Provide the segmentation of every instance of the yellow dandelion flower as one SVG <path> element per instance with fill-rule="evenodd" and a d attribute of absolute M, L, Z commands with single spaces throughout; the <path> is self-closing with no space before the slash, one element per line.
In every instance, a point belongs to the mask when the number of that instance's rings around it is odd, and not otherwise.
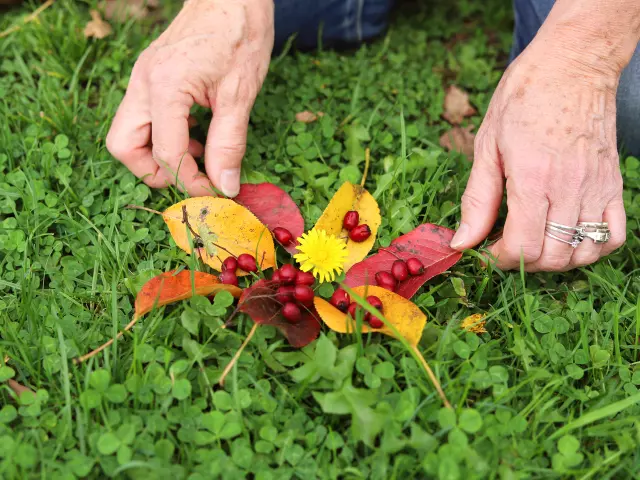
<path fill-rule="evenodd" d="M 299 253 L 293 256 L 300 265 L 300 269 L 305 272 L 312 271 L 313 275 L 321 282 L 334 280 L 336 275 L 342 272 L 344 263 L 347 258 L 348 253 L 346 249 L 346 243 L 333 235 L 329 235 L 323 230 L 312 229 L 297 239 L 299 243 L 297 249 Z"/>

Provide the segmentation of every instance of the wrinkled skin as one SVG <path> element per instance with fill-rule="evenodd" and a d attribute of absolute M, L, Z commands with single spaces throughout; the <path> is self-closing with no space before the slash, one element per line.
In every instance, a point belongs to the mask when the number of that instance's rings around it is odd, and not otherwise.
<path fill-rule="evenodd" d="M 140 55 L 133 69 L 126 94 L 118 110 L 107 138 L 107 149 L 150 187 L 176 185 L 194 196 L 212 194 L 212 184 L 231 197 L 239 192 L 240 166 L 245 150 L 249 114 L 267 73 L 274 37 L 272 1 L 237 0 L 230 2 L 223 0 L 189 0 L 168 29 Z M 193 124 L 188 112 L 194 103 L 213 109 L 214 113 L 207 137 L 206 147 L 189 137 L 189 126 Z M 206 175 L 199 171 L 194 158 L 205 153 Z"/>

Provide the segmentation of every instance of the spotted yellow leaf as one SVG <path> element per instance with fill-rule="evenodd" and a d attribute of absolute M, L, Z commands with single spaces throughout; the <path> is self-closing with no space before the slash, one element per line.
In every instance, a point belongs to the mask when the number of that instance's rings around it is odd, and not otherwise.
<path fill-rule="evenodd" d="M 476 333 L 476 334 L 487 333 L 487 331 L 485 328 L 486 322 L 484 319 L 486 316 L 486 314 L 474 314 L 467 317 L 463 320 L 461 324 L 461 328 L 466 331 Z"/>
<path fill-rule="evenodd" d="M 323 230 L 328 234 L 332 234 L 338 237 L 343 238 L 347 245 L 348 255 L 344 265 L 344 270 L 348 271 L 352 266 L 365 258 L 373 246 L 381 220 L 379 207 L 376 201 L 370 193 L 360 185 L 355 185 L 346 181 L 335 194 L 313 229 Z M 352 210 L 357 211 L 360 219 L 360 224 L 367 224 L 371 231 L 371 236 L 363 242 L 355 242 L 349 239 L 348 233 L 343 227 L 343 220 L 346 213 Z"/>
<path fill-rule="evenodd" d="M 221 270 L 221 262 L 231 254 L 237 256 L 244 253 L 253 255 L 262 269 L 267 269 L 275 266 L 275 254 L 273 238 L 268 228 L 263 224 L 247 209 L 232 200 L 218 197 L 197 197 L 188 199 L 171 206 L 162 215 L 177 246 L 190 254 L 192 246 L 189 235 L 193 243 L 194 249 L 206 264 L 217 270 Z M 238 270 L 237 275 L 243 275 L 247 273 Z"/>

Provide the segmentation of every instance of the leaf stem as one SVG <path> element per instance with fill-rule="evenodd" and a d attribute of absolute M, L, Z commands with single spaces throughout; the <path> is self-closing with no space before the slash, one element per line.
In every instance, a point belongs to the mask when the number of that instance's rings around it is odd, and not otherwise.
<path fill-rule="evenodd" d="M 37 18 L 41 12 L 48 8 L 53 4 L 55 0 L 48 0 L 42 5 L 38 8 L 32 13 L 24 18 L 21 23 L 25 24 L 37 20 Z M 13 26 L 0 33 L 0 38 L 3 38 L 16 31 L 20 30 L 21 25 L 13 25 Z"/>
<path fill-rule="evenodd" d="M 127 209 L 136 209 L 145 211 L 163 216 L 165 215 L 161 212 L 156 210 L 141 206 L 131 204 L 124 207 Z"/>
<path fill-rule="evenodd" d="M 140 318 L 135 314 L 130 323 L 126 325 L 124 329 L 117 334 L 115 339 L 110 340 L 105 343 L 96 349 L 78 358 L 74 359 L 74 363 L 77 364 L 81 363 L 91 358 L 99 353 L 112 344 L 116 338 L 117 339 L 120 339 L 126 331 L 130 330 L 136 323 Z"/>
<path fill-rule="evenodd" d="M 218 382 L 221 387 L 224 386 L 224 382 L 226 377 L 233 367 L 237 361 L 239 357 L 242 352 L 257 330 L 259 324 L 255 322 L 252 328 L 244 341 L 240 347 L 222 373 L 220 378 Z"/>
<path fill-rule="evenodd" d="M 412 349 L 420 361 L 422 365 L 430 379 L 443 402 L 446 408 L 453 408 L 447 399 L 445 394 L 439 382 L 426 360 L 416 346 L 412 346 Z"/>
<path fill-rule="evenodd" d="M 365 151 L 365 166 L 363 176 L 361 182 L 361 186 L 364 187 L 366 180 L 369 168 L 370 162 L 370 148 L 367 147 Z"/>

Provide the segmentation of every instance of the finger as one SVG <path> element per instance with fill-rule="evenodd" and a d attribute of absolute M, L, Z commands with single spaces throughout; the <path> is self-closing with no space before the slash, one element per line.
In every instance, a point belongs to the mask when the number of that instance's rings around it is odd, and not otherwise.
<path fill-rule="evenodd" d="M 624 245 L 626 238 L 626 215 L 622 198 L 609 203 L 605 209 L 603 215 L 603 221 L 608 223 L 611 234 L 609 241 L 603 245 L 601 252 L 601 256 L 605 256 Z"/>
<path fill-rule="evenodd" d="M 522 193 L 516 190 L 512 179 L 508 179 L 506 184 L 507 188 L 507 203 L 508 211 L 502 238 L 489 248 L 490 253 L 496 258 L 496 264 L 501 270 L 519 269 L 521 258 L 526 265 L 531 264 L 539 259 L 543 249 L 545 224 L 549 207 L 548 201 L 545 195 L 530 192 Z"/>
<path fill-rule="evenodd" d="M 153 188 L 166 187 L 166 179 L 164 175 L 158 175 L 160 168 L 154 160 L 149 146 L 151 134 L 150 121 L 151 121 L 147 98 L 138 89 L 138 94 L 127 93 L 119 106 L 106 139 L 106 145 L 109 152 L 126 166 L 136 177 L 140 178 L 148 185 Z"/>
<path fill-rule="evenodd" d="M 570 267 L 572 268 L 585 266 L 597 262 L 601 255 L 603 244 L 597 244 L 589 238 L 585 238 L 574 250 L 571 258 Z M 603 213 L 602 212 L 603 208 L 599 205 L 594 204 L 590 206 L 584 206 L 580 214 L 579 219 L 580 222 L 602 222 Z"/>
<path fill-rule="evenodd" d="M 476 149 L 476 155 L 469 180 L 462 198 L 461 211 L 462 209 L 461 223 L 451 242 L 451 247 L 460 250 L 473 247 L 487 237 L 496 221 L 503 194 L 503 175 L 499 164 L 497 147 L 493 141 L 484 136 L 482 140 L 478 137 Z"/>
<path fill-rule="evenodd" d="M 188 124 L 189 110 L 193 102 L 192 96 L 185 94 L 167 95 L 166 91 L 154 91 L 152 95 L 151 115 L 152 129 L 153 159 L 164 169 L 167 178 L 172 184 L 176 184 L 178 188 L 194 196 L 210 195 L 212 191 L 211 185 L 207 178 L 200 172 L 193 157 L 189 152 L 189 146 L 190 142 Z"/>
<path fill-rule="evenodd" d="M 200 142 L 196 140 L 191 138 L 189 142 L 188 150 L 189 154 L 195 158 L 199 158 L 203 156 L 204 152 L 204 146 Z"/>
<path fill-rule="evenodd" d="M 569 268 L 574 249 L 571 245 L 545 235 L 543 238 L 543 247 L 541 257 L 526 270 L 530 271 L 563 271 Z M 560 196 L 559 200 L 551 200 L 550 202 L 546 220 L 570 227 L 576 226 L 580 213 L 579 201 L 573 198 Z M 551 230 L 550 233 L 558 237 L 571 241 L 571 235 L 567 235 L 556 231 Z M 543 233 L 546 225 L 542 225 Z"/>
<path fill-rule="evenodd" d="M 210 125 L 206 144 L 205 163 L 208 176 L 221 191 L 230 198 L 239 194 L 241 165 L 246 147 L 246 140 L 250 110 L 255 97 L 242 98 L 238 93 L 240 85 L 234 85 L 229 92 L 229 87 L 220 89 L 216 101 L 216 108 Z"/>

